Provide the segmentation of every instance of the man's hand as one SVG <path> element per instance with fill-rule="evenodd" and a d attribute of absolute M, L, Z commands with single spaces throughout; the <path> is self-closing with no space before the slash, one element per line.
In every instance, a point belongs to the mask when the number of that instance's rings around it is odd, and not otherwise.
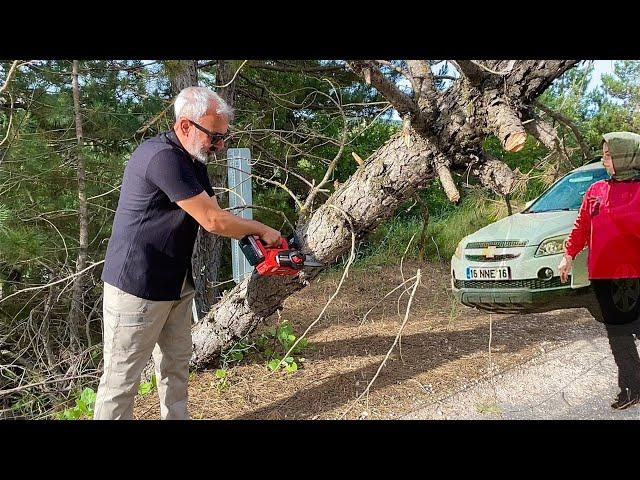
<path fill-rule="evenodd" d="M 269 247 L 275 247 L 280 244 L 281 234 L 280 232 L 264 224 L 264 231 L 258 234 L 261 240 Z"/>
<path fill-rule="evenodd" d="M 569 273 L 572 267 L 572 262 L 573 262 L 572 258 L 565 254 L 562 259 L 558 267 L 560 275 L 561 282 L 563 283 L 567 282 Z"/>

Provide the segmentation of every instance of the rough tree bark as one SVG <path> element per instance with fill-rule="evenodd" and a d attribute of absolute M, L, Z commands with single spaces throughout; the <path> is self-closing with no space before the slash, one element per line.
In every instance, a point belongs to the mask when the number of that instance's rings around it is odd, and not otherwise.
<path fill-rule="evenodd" d="M 193 60 L 181 60 L 179 61 L 165 61 L 164 65 L 167 71 L 169 78 L 173 95 L 177 95 L 182 89 L 192 86 L 198 86 L 198 78 L 197 61 Z"/>
<path fill-rule="evenodd" d="M 377 151 L 317 210 L 296 227 L 305 251 L 329 266 L 350 249 L 352 233 L 361 238 L 390 216 L 399 205 L 436 175 L 449 176 L 451 169 L 476 175 L 482 184 L 503 195 L 509 194 L 515 176 L 506 165 L 482 151 L 482 141 L 490 134 L 497 135 L 506 150 L 515 151 L 521 148 L 531 103 L 560 75 L 578 62 L 569 60 L 488 61 L 484 62 L 458 60 L 456 64 L 462 77 L 446 91 L 440 92 L 425 83 L 432 82 L 422 65 L 412 64 L 413 85 L 420 89 L 411 96 L 399 90 L 380 70 L 376 61 L 348 61 L 350 68 L 366 82 L 377 88 L 405 119 L 405 128 Z M 216 360 L 220 353 L 254 330 L 257 325 L 276 311 L 288 296 L 301 289 L 320 272 L 316 270 L 303 272 L 294 278 L 254 276 L 245 280 L 228 293 L 192 330 L 193 346 L 192 367 L 203 367 Z"/>
<path fill-rule="evenodd" d="M 86 268 L 88 245 L 88 210 L 86 194 L 85 161 L 82 153 L 83 143 L 83 132 L 80 99 L 80 91 L 78 81 L 78 61 L 73 59 L 72 74 L 72 84 L 77 144 L 76 154 L 77 160 L 77 171 L 79 206 L 78 212 L 79 218 L 79 247 L 76 265 L 76 272 L 80 272 Z M 69 322 L 72 339 L 79 345 L 80 341 L 79 332 L 83 314 L 83 307 L 84 279 L 83 275 L 77 275 L 74 280 L 73 289 L 72 303 L 69 315 Z"/>

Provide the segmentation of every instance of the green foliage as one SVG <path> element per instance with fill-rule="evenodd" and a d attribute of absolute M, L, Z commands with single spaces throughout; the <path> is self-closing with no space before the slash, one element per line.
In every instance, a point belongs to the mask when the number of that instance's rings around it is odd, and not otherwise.
<path fill-rule="evenodd" d="M 245 359 L 251 350 L 255 350 L 269 359 L 267 365 L 272 371 L 279 368 L 280 362 L 287 373 L 292 373 L 298 370 L 298 366 L 293 357 L 288 357 L 282 360 L 276 356 L 282 350 L 287 351 L 296 340 L 296 336 L 292 326 L 284 322 L 281 326 L 270 328 L 267 333 L 259 336 L 254 343 L 250 343 L 243 341 L 236 342 L 230 349 L 224 352 L 221 357 L 221 368 L 218 368 L 214 373 L 216 380 L 214 384 L 219 393 L 230 387 L 229 370 L 234 363 L 238 363 Z M 293 350 L 294 355 L 302 352 L 307 346 L 307 340 L 303 338 Z"/>
<path fill-rule="evenodd" d="M 150 393 L 156 389 L 157 387 L 156 379 L 156 375 L 154 374 L 148 382 L 141 382 L 138 387 L 138 393 L 140 396 L 144 396 Z"/>
<path fill-rule="evenodd" d="M 217 369 L 214 373 L 217 380 L 215 381 L 216 388 L 221 392 L 230 386 L 228 373 L 231 366 L 244 360 L 251 350 L 256 348 L 254 344 L 246 342 L 241 340 L 237 342 L 229 349 L 223 352 L 221 356 L 221 368 Z"/>
<path fill-rule="evenodd" d="M 626 60 L 624 61 L 616 61 L 614 65 L 614 74 L 607 74 L 602 76 L 602 85 L 589 96 L 594 105 L 594 113 L 590 120 L 591 128 L 588 134 L 591 142 L 599 147 L 602 133 L 613 131 L 625 131 L 640 132 L 640 62 L 635 60 Z"/>
<path fill-rule="evenodd" d="M 214 374 L 217 380 L 216 385 L 217 390 L 220 392 L 224 390 L 229 386 L 228 379 L 228 371 L 225 369 L 217 369 Z"/>
<path fill-rule="evenodd" d="M 25 227 L 16 225 L 11 228 L 4 228 L 0 229 L 0 261 L 17 265 L 30 261 L 37 257 L 41 257 L 44 252 L 44 247 L 46 243 L 46 236 L 42 233 L 34 228 Z"/>
<path fill-rule="evenodd" d="M 289 356 L 283 359 L 279 358 L 275 358 L 268 362 L 267 366 L 272 372 L 277 370 L 282 367 L 286 373 L 292 373 L 296 372 L 298 368 L 297 364 L 292 356 Z"/>
<path fill-rule="evenodd" d="M 281 189 L 271 188 L 272 189 L 259 190 L 253 196 L 253 204 L 267 207 L 269 210 L 257 208 L 253 210 L 253 218 L 258 221 L 279 229 L 284 233 L 290 233 L 291 228 L 286 222 L 282 215 L 283 213 L 292 224 L 296 219 L 295 202 L 288 193 Z M 282 214 L 277 213 L 277 211 L 282 212 Z"/>
<path fill-rule="evenodd" d="M 405 252 L 407 259 L 417 258 L 421 249 L 428 260 L 444 262 L 448 261 L 453 254 L 460 240 L 467 235 L 506 215 L 506 206 L 501 205 L 501 200 L 493 198 L 484 192 L 474 191 L 465 196 L 457 207 L 441 209 L 440 215 L 430 217 L 425 237 L 421 238 L 424 223 L 422 218 L 416 216 L 405 218 L 398 216 L 381 224 L 360 248 L 354 267 L 359 268 L 366 268 L 370 266 L 398 264 Z"/>
<path fill-rule="evenodd" d="M 0 233 L 8 234 L 8 221 L 11 215 L 9 208 L 1 204 L 0 205 Z"/>
<path fill-rule="evenodd" d="M 538 98 L 539 102 L 570 119 L 582 134 L 590 151 L 589 157 L 597 154 L 600 148 L 600 141 L 598 137 L 604 132 L 599 132 L 594 122 L 594 115 L 598 115 L 593 92 L 588 93 L 587 88 L 591 80 L 593 69 L 592 62 L 583 62 L 567 72 L 553 83 L 551 87 Z M 546 113 L 541 113 L 542 117 L 555 128 L 567 154 L 571 160 L 571 165 L 562 166 L 561 174 L 584 163 L 584 159 L 575 135 L 566 125 L 551 118 Z"/>
<path fill-rule="evenodd" d="M 636 132 L 640 130 L 640 63 L 635 59 L 614 62 L 614 74 L 606 74 L 601 77 L 601 85 L 588 93 L 587 89 L 594 69 L 590 62 L 584 62 L 577 68 L 570 70 L 554 82 L 552 87 L 542 94 L 539 100 L 549 107 L 571 119 L 581 132 L 593 155 L 598 155 L 601 150 L 602 133 L 625 130 Z M 566 126 L 560 123 L 554 123 L 569 152 L 573 152 L 572 161 L 576 167 L 577 143 L 573 134 Z"/>
<path fill-rule="evenodd" d="M 293 373 L 298 370 L 298 364 L 293 356 L 282 357 L 287 354 L 298 338 L 291 324 L 284 322 L 278 326 L 269 328 L 267 332 L 260 335 L 256 341 L 256 346 L 261 353 L 269 359 L 267 365 L 270 371 L 274 371 L 278 370 L 282 367 L 287 373 Z M 297 356 L 309 347 L 307 339 L 303 338 L 298 342 L 290 353 Z M 298 362 L 304 362 L 304 358 L 298 358 Z"/>
<path fill-rule="evenodd" d="M 62 420 L 68 420 L 91 419 L 93 418 L 93 414 L 96 398 L 96 392 L 90 388 L 85 388 L 77 399 L 74 407 L 66 409 L 55 417 Z"/>
<path fill-rule="evenodd" d="M 222 368 L 226 370 L 231 363 L 236 363 L 242 361 L 246 356 L 250 350 L 255 348 L 254 343 L 249 343 L 242 341 L 237 341 L 231 348 L 222 353 L 221 360 Z"/>
<path fill-rule="evenodd" d="M 489 195 L 481 193 L 474 193 L 464 199 L 454 213 L 448 216 L 437 219 L 429 223 L 427 234 L 428 239 L 425 246 L 427 257 L 444 261 L 449 261 L 461 239 L 481 228 L 507 215 L 506 206 L 503 200 L 493 198 Z"/>

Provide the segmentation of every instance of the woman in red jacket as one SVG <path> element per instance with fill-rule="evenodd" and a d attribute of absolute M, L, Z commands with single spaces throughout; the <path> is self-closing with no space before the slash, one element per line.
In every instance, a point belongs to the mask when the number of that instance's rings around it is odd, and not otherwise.
<path fill-rule="evenodd" d="M 640 314 L 640 207 L 640 135 L 629 132 L 614 132 L 603 135 L 603 163 L 611 178 L 593 183 L 586 192 L 573 229 L 565 245 L 565 253 L 559 267 L 561 281 L 566 282 L 575 256 L 588 244 L 588 272 L 601 312 L 601 318 L 606 327 L 610 346 L 618 368 L 618 383 L 621 390 L 611 406 L 615 409 L 622 409 L 640 402 L 640 358 L 636 349 L 634 333 L 638 332 L 638 318 Z"/>

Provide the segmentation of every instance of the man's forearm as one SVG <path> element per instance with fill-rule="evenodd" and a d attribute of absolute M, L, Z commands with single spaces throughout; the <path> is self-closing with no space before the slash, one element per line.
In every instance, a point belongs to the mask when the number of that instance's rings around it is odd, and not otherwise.
<path fill-rule="evenodd" d="M 210 223 L 209 233 L 223 236 L 233 238 L 238 240 L 247 235 L 261 235 L 265 229 L 265 225 L 257 221 L 242 218 L 224 210 L 219 210 L 215 217 Z"/>

